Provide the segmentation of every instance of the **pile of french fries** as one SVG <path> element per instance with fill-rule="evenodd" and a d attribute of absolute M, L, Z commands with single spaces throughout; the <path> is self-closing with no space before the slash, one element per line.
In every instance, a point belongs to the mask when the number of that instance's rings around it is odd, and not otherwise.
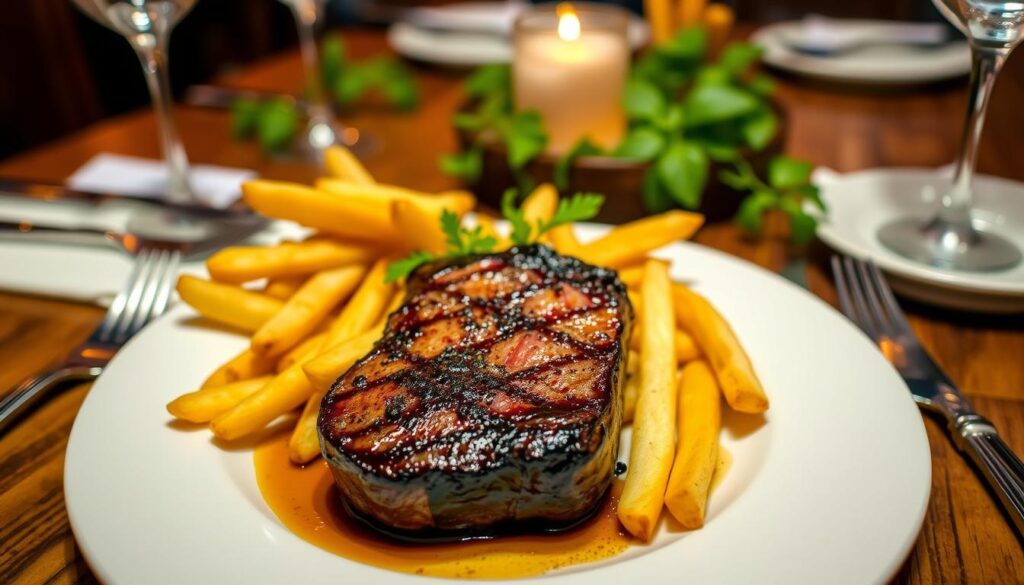
<path fill-rule="evenodd" d="M 349 152 L 338 147 L 327 152 L 328 176 L 313 186 L 258 180 L 243 184 L 244 201 L 254 210 L 271 217 L 296 221 L 317 231 L 309 239 L 266 247 L 231 247 L 208 258 L 209 280 L 183 275 L 176 286 L 180 297 L 204 317 L 250 336 L 248 347 L 212 372 L 198 390 L 181 395 L 166 406 L 178 419 L 208 425 L 219 440 L 232 441 L 251 436 L 287 416 L 296 420 L 288 451 L 294 464 L 307 464 L 320 455 L 316 426 L 320 400 L 336 379 L 371 349 L 382 332 L 388 315 L 402 305 L 404 285 L 384 282 L 388 263 L 415 250 L 444 253 L 445 241 L 438 218 L 444 208 L 462 216 L 476 205 L 472 195 L 459 191 L 429 194 L 378 183 Z M 671 211 L 617 227 L 587 244 L 577 241 L 569 224 L 546 233 L 542 240 L 560 252 L 618 270 L 638 314 L 627 361 L 624 419 L 634 425 L 633 450 L 618 513 L 623 525 L 639 539 L 651 539 L 664 505 L 686 527 L 701 527 L 717 455 L 720 394 L 731 408 L 745 412 L 763 412 L 769 404 L 747 357 L 727 323 L 706 300 L 683 285 L 670 282 L 667 263 L 647 257 L 650 251 L 694 234 L 704 219 L 693 213 Z M 542 185 L 523 201 L 524 216 L 532 223 L 552 217 L 558 205 L 558 193 L 549 185 Z M 476 223 L 498 240 L 500 251 L 508 239 L 487 216 L 477 215 Z"/>

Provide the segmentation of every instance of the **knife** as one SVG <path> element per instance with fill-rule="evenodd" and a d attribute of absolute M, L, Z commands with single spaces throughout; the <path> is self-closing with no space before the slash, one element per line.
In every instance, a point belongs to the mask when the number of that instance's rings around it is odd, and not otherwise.
<path fill-rule="evenodd" d="M 0 177 L 0 196 L 11 196 L 37 200 L 57 202 L 62 201 L 75 201 L 97 205 L 115 201 L 153 208 L 163 208 L 209 219 L 227 219 L 256 216 L 253 212 L 239 200 L 224 208 L 216 208 L 198 204 L 186 204 L 172 203 L 154 199 L 113 194 L 91 192 L 72 189 L 62 184 L 38 182 L 8 177 Z"/>

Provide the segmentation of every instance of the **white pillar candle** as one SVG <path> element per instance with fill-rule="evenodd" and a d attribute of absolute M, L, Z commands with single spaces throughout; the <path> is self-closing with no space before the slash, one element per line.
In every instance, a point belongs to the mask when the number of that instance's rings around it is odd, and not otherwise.
<path fill-rule="evenodd" d="M 629 65 L 630 55 L 626 32 L 629 17 L 620 10 L 609 7 L 580 7 L 578 11 L 563 4 L 556 10 L 550 6 L 536 8 L 523 14 L 516 23 L 513 81 L 515 105 L 518 111 L 536 110 L 540 113 L 549 136 L 548 152 L 561 155 L 584 136 L 604 147 L 614 147 L 621 140 L 626 124 L 621 105 L 621 96 Z"/>

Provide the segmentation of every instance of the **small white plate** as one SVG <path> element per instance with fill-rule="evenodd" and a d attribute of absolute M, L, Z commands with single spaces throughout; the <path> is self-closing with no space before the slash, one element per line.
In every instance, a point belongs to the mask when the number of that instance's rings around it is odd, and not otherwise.
<path fill-rule="evenodd" d="M 752 37 L 752 41 L 764 48 L 764 62 L 779 69 L 809 77 L 841 82 L 856 83 L 901 85 L 927 83 L 964 75 L 970 71 L 970 52 L 966 41 L 950 43 L 940 47 L 924 49 L 910 46 L 894 45 L 867 47 L 828 57 L 810 55 L 793 50 L 782 39 L 796 34 L 804 24 L 799 21 L 789 21 L 769 25 L 757 31 Z M 877 24 L 877 21 L 844 20 L 843 22 L 853 26 Z"/>
<path fill-rule="evenodd" d="M 937 204 L 936 197 L 949 186 L 948 174 L 939 169 L 910 169 L 891 168 L 867 170 L 843 175 L 827 171 L 816 171 L 815 180 L 822 188 L 822 195 L 828 207 L 827 215 L 819 225 L 817 235 L 835 249 L 860 258 L 870 258 L 889 275 L 892 286 L 898 293 L 931 304 L 965 310 L 999 313 L 1024 312 L 1024 263 L 1006 271 L 984 273 L 943 270 L 924 265 L 901 256 L 885 248 L 877 238 L 878 228 L 895 219 L 905 217 L 927 218 L 934 214 Z M 980 225 L 989 226 L 1024 250 L 1024 185 L 1010 180 L 981 175 L 974 178 L 975 221 Z"/>
<path fill-rule="evenodd" d="M 495 63 L 509 63 L 512 59 L 511 27 L 515 14 L 502 2 L 453 4 L 429 9 L 430 18 L 426 26 L 421 26 L 410 20 L 397 21 L 388 29 L 388 40 L 391 47 L 401 55 L 419 61 L 454 67 L 472 67 Z M 630 20 L 628 35 L 631 47 L 635 50 L 645 45 L 649 38 L 649 28 L 644 20 L 634 16 Z M 445 23 L 453 29 L 442 31 L 430 26 Z"/>
<path fill-rule="evenodd" d="M 921 416 L 901 379 L 867 338 L 823 302 L 775 275 L 724 254 L 693 244 L 668 246 L 660 255 L 673 261 L 672 278 L 688 281 L 714 301 L 740 336 L 773 402 L 764 421 L 727 413 L 722 443 L 733 455 L 733 465 L 712 497 L 706 527 L 687 533 L 661 533 L 650 546 L 634 546 L 619 557 L 550 574 L 544 582 L 614 585 L 625 583 L 677 583 L 683 574 L 687 583 L 743 584 L 753 582 L 801 584 L 883 583 L 897 571 L 916 539 L 928 502 L 931 480 L 930 454 Z M 180 306 L 133 339 L 112 362 L 88 395 L 72 430 L 65 463 L 65 496 L 72 527 L 84 554 L 101 581 L 110 584 L 249 584 L 425 583 L 439 580 L 386 571 L 335 556 L 295 536 L 279 522 L 258 493 L 250 449 L 222 450 L 211 443 L 209 433 L 177 430 L 163 406 L 179 393 L 196 387 L 208 372 L 246 344 L 245 338 L 194 324 L 192 310 Z M 607 228 L 582 228 L 580 236 L 593 237 Z"/>

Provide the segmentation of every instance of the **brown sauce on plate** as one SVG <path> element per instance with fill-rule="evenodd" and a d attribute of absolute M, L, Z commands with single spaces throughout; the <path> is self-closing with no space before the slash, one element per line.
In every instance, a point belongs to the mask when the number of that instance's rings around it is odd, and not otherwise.
<path fill-rule="evenodd" d="M 423 544 L 404 543 L 381 535 L 347 514 L 343 508 L 326 463 L 320 460 L 303 467 L 292 465 L 288 458 L 288 433 L 282 433 L 255 451 L 254 460 L 258 485 L 265 501 L 281 522 L 296 535 L 318 547 L 353 561 L 400 572 L 452 578 L 504 579 L 536 576 L 560 568 L 607 559 L 624 551 L 634 542 L 620 525 L 615 512 L 622 481 L 615 480 L 610 493 L 594 516 L 579 526 L 559 533 L 511 535 L 482 540 Z"/>

